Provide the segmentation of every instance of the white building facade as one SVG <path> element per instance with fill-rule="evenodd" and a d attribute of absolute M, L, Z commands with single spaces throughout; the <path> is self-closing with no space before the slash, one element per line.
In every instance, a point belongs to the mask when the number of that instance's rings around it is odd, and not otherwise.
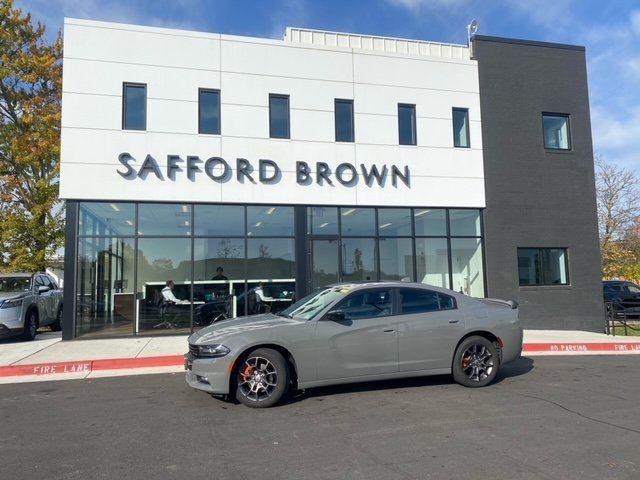
<path fill-rule="evenodd" d="M 444 286 L 476 296 L 485 296 L 482 211 L 486 207 L 478 65 L 465 46 L 288 28 L 282 41 L 71 19 L 64 20 L 64 60 L 60 197 L 68 201 L 67 256 L 74 258 L 66 285 L 65 339 L 88 334 L 127 335 L 199 328 L 215 318 L 282 309 L 314 288 L 331 282 L 403 279 Z M 163 309 L 162 289 L 170 279 L 182 304 L 168 313 Z"/>

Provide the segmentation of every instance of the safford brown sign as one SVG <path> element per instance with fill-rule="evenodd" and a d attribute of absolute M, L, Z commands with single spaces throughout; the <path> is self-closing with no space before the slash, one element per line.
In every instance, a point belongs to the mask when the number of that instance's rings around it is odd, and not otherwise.
<path fill-rule="evenodd" d="M 154 156 L 147 154 L 142 162 L 138 162 L 133 156 L 126 152 L 120 154 L 118 158 L 125 170 L 117 170 L 118 174 L 128 180 L 144 180 L 151 175 L 162 181 L 174 181 L 182 177 L 194 182 L 197 176 L 204 175 L 214 182 L 225 183 L 235 178 L 240 183 L 247 181 L 252 183 L 277 184 L 282 180 L 282 171 L 277 162 L 267 159 L 261 159 L 253 163 L 243 158 L 236 158 L 233 168 L 231 163 L 220 157 L 211 157 L 205 160 L 197 156 L 166 155 L 166 165 L 164 169 Z M 389 179 L 395 188 L 399 182 L 410 188 L 410 172 L 408 166 L 399 167 L 395 165 L 371 165 L 346 163 L 340 163 L 333 169 L 325 162 L 316 162 L 312 164 L 297 160 L 295 168 L 296 183 L 306 185 L 314 182 L 320 185 L 332 185 L 336 182 L 345 186 L 355 186 L 361 181 L 367 185 L 384 187 Z"/>

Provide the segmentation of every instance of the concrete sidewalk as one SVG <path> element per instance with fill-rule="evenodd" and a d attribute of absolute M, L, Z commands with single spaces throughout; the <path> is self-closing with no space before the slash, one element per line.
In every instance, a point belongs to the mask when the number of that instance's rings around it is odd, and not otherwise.
<path fill-rule="evenodd" d="M 188 349 L 186 335 L 174 336 L 79 340 L 62 342 L 59 333 L 41 332 L 33 342 L 7 340 L 0 342 L 0 383 L 95 377 L 183 371 L 183 355 Z M 622 337 L 588 332 L 576 331 L 524 330 L 523 355 L 557 355 L 640 354 L 640 337 Z"/>

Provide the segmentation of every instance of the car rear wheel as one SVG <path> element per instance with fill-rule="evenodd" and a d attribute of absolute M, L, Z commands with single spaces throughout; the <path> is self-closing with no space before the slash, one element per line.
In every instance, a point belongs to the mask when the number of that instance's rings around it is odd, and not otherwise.
<path fill-rule="evenodd" d="M 27 316 L 25 322 L 23 337 L 25 340 L 30 341 L 35 339 L 38 326 L 38 319 L 37 314 L 35 310 L 32 310 L 27 313 Z"/>
<path fill-rule="evenodd" d="M 466 339 L 458 346 L 453 360 L 452 371 L 454 379 L 457 383 L 467 387 L 482 387 L 491 383 L 495 378 L 497 374 L 499 366 L 499 361 L 496 346 L 486 338 L 478 336 L 473 336 Z"/>
<path fill-rule="evenodd" d="M 250 407 L 259 408 L 264 408 L 272 406 L 279 402 L 286 393 L 290 382 L 290 375 L 288 365 L 283 356 L 276 350 L 264 348 L 259 348 L 249 353 L 238 363 L 235 374 L 236 398 L 239 402 Z"/>
<path fill-rule="evenodd" d="M 62 328 L 62 319 L 63 309 L 62 305 L 61 305 L 58 310 L 57 317 L 56 315 L 56 320 L 52 323 L 50 327 L 52 331 L 56 332 L 61 330 Z"/>

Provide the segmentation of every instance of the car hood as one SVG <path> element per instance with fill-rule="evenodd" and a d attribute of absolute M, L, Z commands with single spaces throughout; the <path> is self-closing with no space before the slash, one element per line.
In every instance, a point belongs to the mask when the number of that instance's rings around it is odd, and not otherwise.
<path fill-rule="evenodd" d="M 1 302 L 5 300 L 22 298 L 27 296 L 31 292 L 0 292 L 0 302 Z"/>
<path fill-rule="evenodd" d="M 303 320 L 288 318 L 268 313 L 265 314 L 255 315 L 240 317 L 230 320 L 224 320 L 204 328 L 193 334 L 189 339 L 189 343 L 194 344 L 206 344 L 215 341 L 216 343 L 222 340 L 234 335 L 251 333 L 254 336 L 262 336 L 266 338 L 273 335 L 275 330 L 283 328 L 287 328 L 294 325 L 305 323 Z"/>

